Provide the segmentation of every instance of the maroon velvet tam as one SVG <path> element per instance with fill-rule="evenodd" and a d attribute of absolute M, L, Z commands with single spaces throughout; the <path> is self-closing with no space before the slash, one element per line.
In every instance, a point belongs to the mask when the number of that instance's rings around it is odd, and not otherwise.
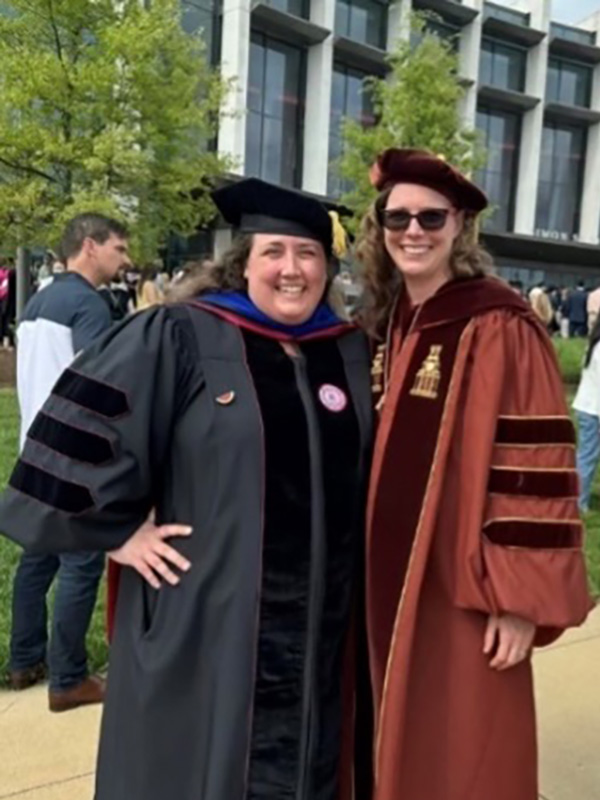
<path fill-rule="evenodd" d="M 373 186 L 379 191 L 386 190 L 399 183 L 411 183 L 426 186 L 446 196 L 457 208 L 477 213 L 483 210 L 489 204 L 486 195 L 460 172 L 449 164 L 442 158 L 427 151 L 407 148 L 390 148 L 381 153 L 370 171 L 370 179 Z"/>

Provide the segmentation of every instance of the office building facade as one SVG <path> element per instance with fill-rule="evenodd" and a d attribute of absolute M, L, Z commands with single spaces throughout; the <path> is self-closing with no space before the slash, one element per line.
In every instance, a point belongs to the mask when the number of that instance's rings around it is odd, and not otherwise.
<path fill-rule="evenodd" d="M 385 54 L 407 30 L 411 10 L 435 11 L 430 27 L 437 35 L 448 38 L 457 51 L 466 94 L 460 110 L 466 125 L 480 129 L 488 160 L 476 177 L 490 197 L 495 212 L 484 223 L 484 238 L 504 276 L 528 285 L 540 281 L 568 285 L 583 277 L 591 285 L 600 282 L 600 10 L 574 28 L 551 21 L 550 0 L 526 0 L 504 4 L 473 0 L 398 0 L 391 4 L 377 0 L 219 0 L 219 7 L 207 5 L 188 18 L 205 14 L 211 56 L 220 62 L 225 76 L 236 79 L 218 137 L 219 150 L 236 158 L 235 174 L 260 177 L 324 197 L 336 198 L 345 188 L 332 165 L 342 150 L 341 123 L 347 116 L 369 126 L 375 118 L 362 84 L 368 75 L 386 76 Z M 201 9 L 186 0 L 183 8 Z"/>

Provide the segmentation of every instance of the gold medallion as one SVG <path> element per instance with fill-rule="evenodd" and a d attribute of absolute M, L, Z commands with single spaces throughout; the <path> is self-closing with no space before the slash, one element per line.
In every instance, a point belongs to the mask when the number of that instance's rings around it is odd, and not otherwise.
<path fill-rule="evenodd" d="M 439 384 L 441 379 L 441 357 L 442 345 L 431 345 L 429 354 L 424 360 L 422 365 L 416 374 L 414 385 L 410 392 L 411 395 L 430 399 L 437 399 L 438 395 Z"/>

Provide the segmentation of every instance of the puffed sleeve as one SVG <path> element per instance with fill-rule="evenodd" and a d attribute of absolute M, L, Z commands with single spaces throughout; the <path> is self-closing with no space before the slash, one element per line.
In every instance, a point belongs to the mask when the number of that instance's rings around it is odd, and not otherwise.
<path fill-rule="evenodd" d="M 567 409 L 562 382 L 552 344 L 538 322 L 520 315 L 499 315 L 489 323 L 482 323 L 468 405 L 473 409 L 485 407 L 490 424 L 489 451 L 480 478 L 483 490 L 481 503 L 471 521 L 478 519 L 471 538 L 471 556 L 463 585 L 457 592 L 469 598 L 469 583 L 480 588 L 471 595 L 477 600 L 460 604 L 497 614 L 512 613 L 534 622 L 538 627 L 537 644 L 548 643 L 567 627 L 581 624 L 592 606 L 588 590 L 583 544 L 584 533 L 577 506 L 578 480 L 575 468 L 575 432 Z M 468 460 L 475 456 L 466 444 L 461 456 Z M 475 443 L 477 431 L 473 429 L 471 439 Z M 483 446 L 476 442 L 471 449 Z"/>
<path fill-rule="evenodd" d="M 161 468 L 168 450 L 172 429 L 179 414 L 202 385 L 193 332 L 186 308 L 158 308 L 135 316 L 112 330 L 82 355 L 63 373 L 28 432 L 26 443 L 0 502 L 0 532 L 35 553 L 75 550 L 111 550 L 121 546 L 142 523 L 156 501 L 153 488 L 160 484 Z"/>

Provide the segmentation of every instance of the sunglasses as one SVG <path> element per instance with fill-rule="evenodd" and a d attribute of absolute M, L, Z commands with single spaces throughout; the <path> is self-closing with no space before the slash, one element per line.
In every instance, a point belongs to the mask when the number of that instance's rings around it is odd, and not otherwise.
<path fill-rule="evenodd" d="M 382 226 L 391 231 L 406 231 L 409 227 L 413 219 L 416 219 L 422 230 L 427 231 L 433 231 L 440 230 L 445 226 L 448 216 L 453 210 L 448 208 L 442 209 L 431 208 L 422 210 L 414 214 L 405 209 L 384 209 L 380 211 L 380 222 Z"/>

